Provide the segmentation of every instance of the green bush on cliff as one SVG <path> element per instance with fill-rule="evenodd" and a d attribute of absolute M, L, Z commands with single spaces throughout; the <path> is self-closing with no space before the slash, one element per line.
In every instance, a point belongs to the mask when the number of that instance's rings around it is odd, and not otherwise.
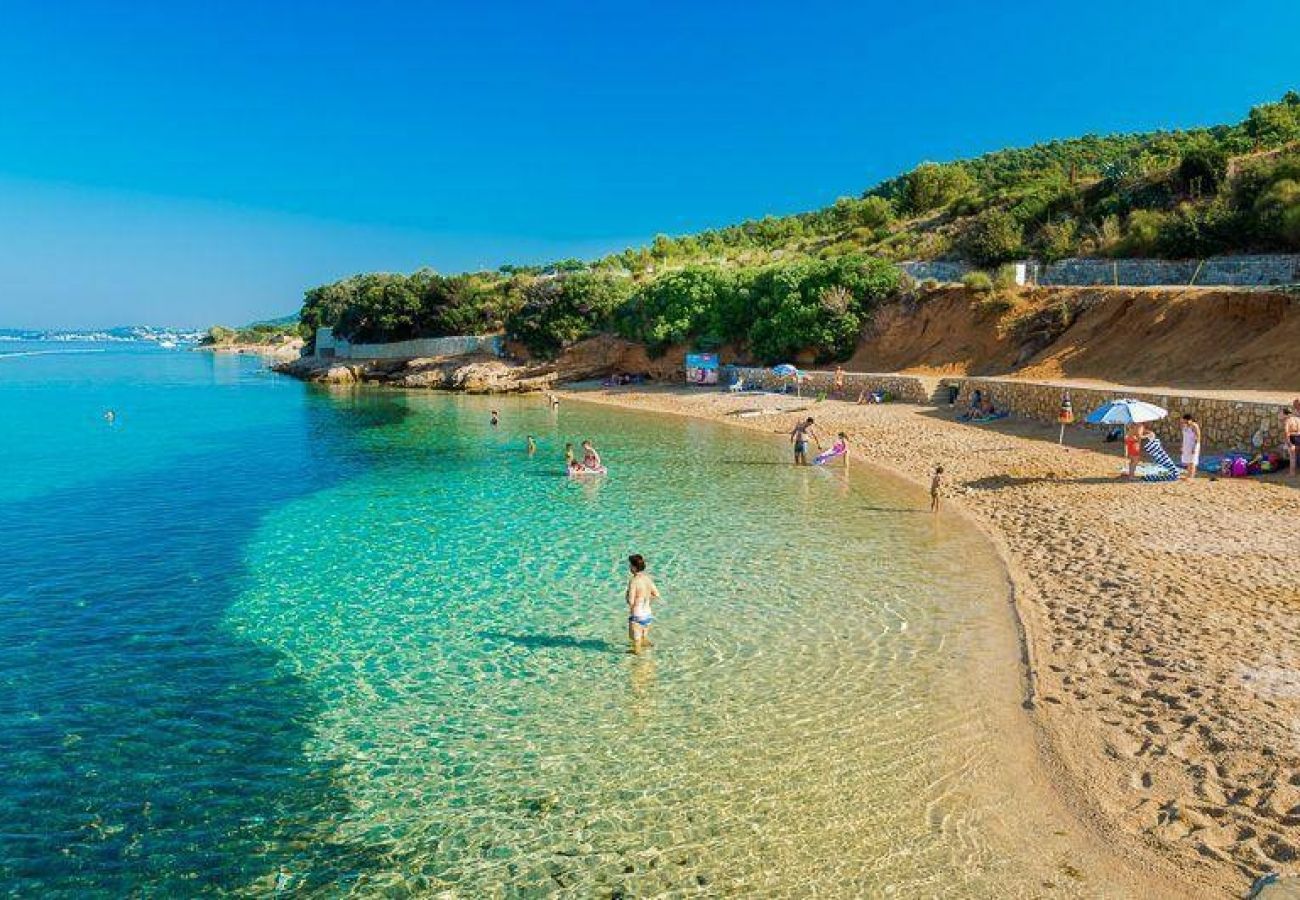
<path fill-rule="evenodd" d="M 507 336 L 524 344 L 533 353 L 544 356 L 552 356 L 565 346 L 609 328 L 615 312 L 631 294 L 632 284 L 628 278 L 593 272 L 576 272 L 568 275 L 537 278 L 522 287 L 522 304 L 507 317 L 505 324 Z"/>

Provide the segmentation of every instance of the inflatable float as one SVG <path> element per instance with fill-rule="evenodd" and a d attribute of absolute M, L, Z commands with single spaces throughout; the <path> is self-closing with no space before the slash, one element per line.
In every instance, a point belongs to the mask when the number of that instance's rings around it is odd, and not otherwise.
<path fill-rule="evenodd" d="M 607 469 L 603 465 L 591 468 L 580 466 L 576 466 L 568 470 L 568 477 L 573 478 L 578 478 L 590 476 L 599 476 L 607 474 Z"/>
<path fill-rule="evenodd" d="M 824 465 L 836 458 L 846 455 L 847 450 L 847 446 L 840 442 L 838 442 L 829 449 L 815 456 L 813 462 L 816 465 Z"/>

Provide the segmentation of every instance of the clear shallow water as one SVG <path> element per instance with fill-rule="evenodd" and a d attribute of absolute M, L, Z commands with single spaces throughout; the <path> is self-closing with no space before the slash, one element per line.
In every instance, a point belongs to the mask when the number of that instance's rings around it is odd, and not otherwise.
<path fill-rule="evenodd" d="M 0 450 L 9 464 L 0 494 L 0 724 L 9 776 L 0 785 L 0 882 L 17 894 L 97 896 L 283 892 L 298 895 L 594 896 L 759 895 L 1038 896 L 1082 889 L 1069 830 L 1039 803 L 1014 706 L 1018 688 L 1005 588 L 986 545 L 973 533 L 923 513 L 917 493 L 869 475 L 790 469 L 780 443 L 721 427 L 567 403 L 557 416 L 536 400 L 314 390 L 264 373 L 253 359 L 113 348 L 108 353 L 0 359 Z M 649 655 L 624 653 L 623 560 L 632 550 L 646 554 L 664 595 Z M 592 436 L 614 474 L 587 485 L 562 478 L 562 443 Z M 539 437 L 535 458 L 522 451 L 526 433 Z M 502 409 L 502 426 L 487 425 L 489 406 Z"/>

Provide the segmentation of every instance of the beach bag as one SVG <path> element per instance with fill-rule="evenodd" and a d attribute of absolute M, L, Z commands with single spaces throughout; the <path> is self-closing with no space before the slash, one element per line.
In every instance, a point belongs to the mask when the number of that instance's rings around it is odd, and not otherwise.
<path fill-rule="evenodd" d="M 1248 473 L 1248 465 L 1246 460 L 1240 456 L 1232 460 L 1228 473 L 1232 477 L 1246 477 Z"/>

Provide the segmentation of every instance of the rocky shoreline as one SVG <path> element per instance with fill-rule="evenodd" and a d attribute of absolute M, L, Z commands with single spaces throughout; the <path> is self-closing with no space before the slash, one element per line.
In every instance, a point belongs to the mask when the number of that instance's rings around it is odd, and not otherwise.
<path fill-rule="evenodd" d="M 574 344 L 553 360 L 537 361 L 519 357 L 503 358 L 487 354 L 476 354 L 408 359 L 345 359 L 304 356 L 274 365 L 274 371 L 309 382 L 335 385 L 374 384 L 406 389 L 442 390 L 481 394 L 524 393 L 549 390 L 558 384 L 600 378 L 615 372 L 639 373 L 655 378 L 677 373 L 680 368 L 679 354 L 670 354 L 659 360 L 650 360 L 639 345 L 608 336 L 601 336 Z"/>

